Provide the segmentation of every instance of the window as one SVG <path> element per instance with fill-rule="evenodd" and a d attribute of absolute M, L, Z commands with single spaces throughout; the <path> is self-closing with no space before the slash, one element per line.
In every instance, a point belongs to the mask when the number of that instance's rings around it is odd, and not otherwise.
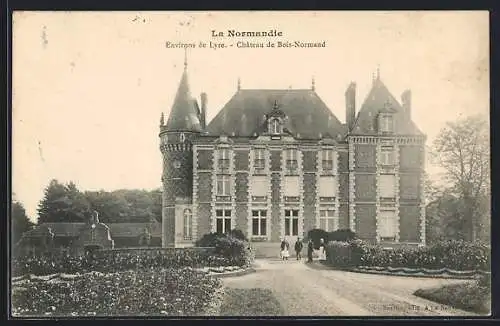
<path fill-rule="evenodd" d="M 379 236 L 382 241 L 394 241 L 396 236 L 397 231 L 396 218 L 395 211 L 391 210 L 380 211 L 378 223 L 379 227 Z"/>
<path fill-rule="evenodd" d="M 281 132 L 280 123 L 278 119 L 272 119 L 270 125 L 270 133 L 273 134 L 280 134 Z"/>
<path fill-rule="evenodd" d="M 388 133 L 393 132 L 393 117 L 390 115 L 384 115 L 380 116 L 380 131 L 384 133 Z"/>
<path fill-rule="evenodd" d="M 226 233 L 230 231 L 231 231 L 231 210 L 217 209 L 216 212 L 216 232 L 219 233 Z"/>
<path fill-rule="evenodd" d="M 331 149 L 326 149 L 321 152 L 322 158 L 322 168 L 323 172 L 328 173 L 333 173 L 333 157 L 334 151 Z"/>
<path fill-rule="evenodd" d="M 255 236 L 265 236 L 267 233 L 267 211 L 265 210 L 252 210 L 252 235 Z"/>
<path fill-rule="evenodd" d="M 298 176 L 285 176 L 283 180 L 283 182 L 282 186 L 284 190 L 284 196 L 287 197 L 296 197 L 300 196 L 300 180 Z"/>
<path fill-rule="evenodd" d="M 390 166 L 394 165 L 394 148 L 391 146 L 383 146 L 381 149 L 381 164 L 383 165 Z"/>
<path fill-rule="evenodd" d="M 254 167 L 256 171 L 265 169 L 265 149 L 255 149 L 254 152 Z"/>
<path fill-rule="evenodd" d="M 184 211 L 183 218 L 184 234 L 184 238 L 185 240 L 189 240 L 192 239 L 192 213 L 190 209 L 185 209 Z"/>
<path fill-rule="evenodd" d="M 270 188 L 270 180 L 268 177 L 264 176 L 251 176 L 251 195 L 254 196 L 267 196 Z"/>
<path fill-rule="evenodd" d="M 217 195 L 220 196 L 229 196 L 230 194 L 230 176 L 228 175 L 217 175 Z"/>
<path fill-rule="evenodd" d="M 320 218 L 319 222 L 320 222 L 319 228 L 325 231 L 334 231 L 336 228 L 334 217 L 334 210 L 330 209 L 326 209 L 328 210 L 320 210 Z"/>
<path fill-rule="evenodd" d="M 297 174 L 298 172 L 297 149 L 288 149 L 286 150 L 285 151 L 285 165 L 286 173 L 289 174 Z"/>
<path fill-rule="evenodd" d="M 285 210 L 285 220 L 284 218 L 285 226 L 285 236 L 297 236 L 298 234 L 298 210 Z"/>
<path fill-rule="evenodd" d="M 389 174 L 382 174 L 380 175 L 379 184 L 379 193 L 381 198 L 394 198 L 395 196 L 395 182 L 396 180 L 395 175 Z"/>
<path fill-rule="evenodd" d="M 219 154 L 218 161 L 218 167 L 219 171 L 221 171 L 225 172 L 229 170 L 230 164 L 230 154 L 229 149 L 220 149 L 218 153 Z"/>
<path fill-rule="evenodd" d="M 319 179 L 319 194 L 320 198 L 334 198 L 336 195 L 337 189 L 337 185 L 336 178 L 333 176 L 321 176 Z"/>

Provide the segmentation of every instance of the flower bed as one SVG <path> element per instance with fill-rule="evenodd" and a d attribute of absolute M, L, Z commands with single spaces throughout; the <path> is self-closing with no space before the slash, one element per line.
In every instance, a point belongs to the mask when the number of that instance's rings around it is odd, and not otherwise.
<path fill-rule="evenodd" d="M 46 278 L 26 278 L 15 283 L 12 292 L 12 302 L 13 314 L 19 316 L 101 316 L 144 315 L 153 316 L 157 315 L 170 316 L 203 315 L 220 297 L 222 283 L 217 279 L 189 268 L 168 268 L 149 271 L 126 271 L 114 273 L 105 273 L 93 272 L 82 275 Z"/>
<path fill-rule="evenodd" d="M 489 271 L 490 267 L 490 249 L 481 243 L 470 243 L 462 241 L 446 241 L 427 247 L 402 247 L 388 250 L 376 245 L 369 245 L 360 240 L 356 240 L 348 242 L 329 242 L 327 246 L 327 263 L 332 266 L 349 267 L 375 267 L 384 269 L 389 268 L 401 268 L 426 269 L 432 271 L 446 269 L 456 271 Z"/>
<path fill-rule="evenodd" d="M 228 243 L 229 250 L 216 252 L 216 248 L 184 248 L 180 249 L 168 248 L 127 249 L 109 250 L 100 250 L 90 255 L 84 256 L 73 256 L 57 254 L 47 254 L 36 257 L 16 257 L 12 262 L 12 271 L 14 276 L 26 274 L 45 275 L 59 273 L 84 273 L 94 271 L 108 273 L 120 271 L 172 267 L 180 268 L 184 267 L 201 268 L 199 267 L 244 266 L 249 265 L 253 257 L 239 246 L 232 252 L 232 243 Z"/>

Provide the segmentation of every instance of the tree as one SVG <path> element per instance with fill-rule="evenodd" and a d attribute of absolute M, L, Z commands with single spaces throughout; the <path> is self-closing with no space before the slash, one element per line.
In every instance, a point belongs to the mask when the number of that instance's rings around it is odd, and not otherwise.
<path fill-rule="evenodd" d="M 77 189 L 76 185 L 72 182 L 65 185 L 54 179 L 49 184 L 44 193 L 44 197 L 41 201 L 38 208 L 39 218 L 38 223 L 55 222 L 84 222 L 88 216 L 90 206 L 85 196 Z"/>
<path fill-rule="evenodd" d="M 489 177 L 490 173 L 489 161 L 490 157 L 489 151 L 488 122 L 483 116 L 477 115 L 459 119 L 454 122 L 448 122 L 445 128 L 441 130 L 434 142 L 432 154 L 437 162 L 444 170 L 444 177 L 449 186 L 449 193 L 459 199 L 456 217 L 457 221 L 457 227 L 461 228 L 460 232 L 466 240 L 474 241 L 483 226 L 484 214 L 488 214 L 489 210 L 483 197 L 489 197 L 490 191 Z"/>
<path fill-rule="evenodd" d="M 12 244 L 17 243 L 21 238 L 23 233 L 31 229 L 35 225 L 28 217 L 25 210 L 24 206 L 18 201 L 14 200 L 11 207 L 11 230 Z"/>

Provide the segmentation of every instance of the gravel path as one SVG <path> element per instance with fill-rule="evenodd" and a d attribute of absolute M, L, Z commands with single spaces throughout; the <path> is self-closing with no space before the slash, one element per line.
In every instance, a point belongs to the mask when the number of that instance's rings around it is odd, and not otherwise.
<path fill-rule="evenodd" d="M 338 271 L 325 268 L 316 262 L 311 265 L 304 263 L 304 261 L 258 260 L 256 264 L 256 272 L 245 276 L 223 279 L 225 286 L 236 288 L 270 288 L 283 307 L 286 315 L 293 316 L 461 316 L 474 314 L 442 305 L 417 297 L 412 294 L 417 289 L 465 281 L 459 280 L 405 277 L 367 274 Z"/>

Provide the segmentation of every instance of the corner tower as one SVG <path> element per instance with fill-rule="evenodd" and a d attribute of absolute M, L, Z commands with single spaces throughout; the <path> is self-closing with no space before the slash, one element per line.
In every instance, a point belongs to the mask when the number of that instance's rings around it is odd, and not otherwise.
<path fill-rule="evenodd" d="M 192 211 L 193 159 L 192 141 L 202 132 L 201 111 L 195 99 L 191 97 L 187 71 L 187 61 L 185 60 L 184 69 L 174 101 L 169 114 L 168 120 L 165 125 L 163 112 L 160 123 L 160 148 L 163 159 L 163 165 L 162 182 L 163 186 L 162 203 L 162 247 L 180 247 L 185 240 L 191 240 Z"/>

